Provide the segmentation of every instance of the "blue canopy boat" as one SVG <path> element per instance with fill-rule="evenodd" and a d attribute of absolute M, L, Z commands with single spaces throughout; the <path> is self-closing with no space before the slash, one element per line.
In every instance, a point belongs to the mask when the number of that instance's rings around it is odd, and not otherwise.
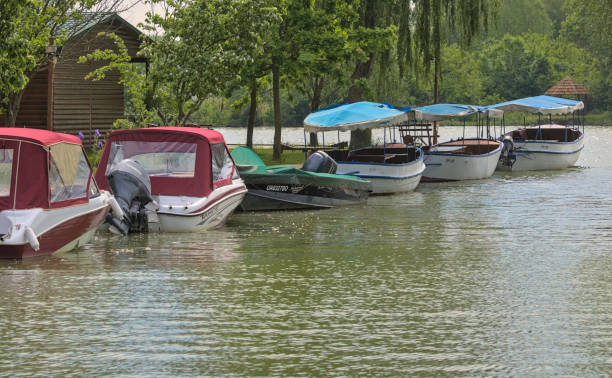
<path fill-rule="evenodd" d="M 418 147 L 412 144 L 398 143 L 387 143 L 386 130 L 407 122 L 410 108 L 400 109 L 387 104 L 368 102 L 357 102 L 357 103 L 337 105 L 311 113 L 304 119 L 304 128 L 306 132 L 349 131 L 385 127 L 385 139 L 383 145 L 373 146 L 351 150 L 345 149 L 326 151 L 337 163 L 337 173 L 354 175 L 372 181 L 372 193 L 391 193 L 413 191 L 419 183 L 425 167 L 423 160 L 424 156 L 423 151 Z"/>
<path fill-rule="evenodd" d="M 497 169 L 515 171 L 557 169 L 567 168 L 575 164 L 584 146 L 584 123 L 580 131 L 580 116 L 575 117 L 584 107 L 584 102 L 550 96 L 543 95 L 533 97 L 523 98 L 488 106 L 484 109 L 496 109 L 508 112 L 525 112 L 538 114 L 538 125 L 516 129 L 502 135 L 503 149 Z M 572 113 L 572 119 L 558 120 L 553 123 L 552 115 L 568 115 Z M 542 115 L 548 115 L 548 124 L 542 124 Z"/>
<path fill-rule="evenodd" d="M 423 181 L 450 181 L 488 178 L 494 174 L 502 147 L 501 143 L 491 138 L 489 126 L 489 118 L 501 118 L 504 111 L 483 109 L 473 105 L 453 104 L 434 104 L 416 108 L 411 111 L 414 129 L 409 126 L 400 129 L 404 137 L 410 137 L 414 139 L 418 134 L 417 122 L 439 121 L 459 118 L 463 118 L 464 122 L 463 136 L 457 139 L 431 145 L 424 145 L 426 170 L 423 174 Z M 476 132 L 476 137 L 465 138 L 465 117 L 475 114 L 483 114 L 487 119 L 486 136 L 479 136 L 480 122 L 480 116 Z"/>

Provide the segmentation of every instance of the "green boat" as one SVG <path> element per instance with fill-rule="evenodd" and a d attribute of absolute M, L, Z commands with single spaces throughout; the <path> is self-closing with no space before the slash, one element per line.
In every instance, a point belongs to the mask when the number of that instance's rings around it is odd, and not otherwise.
<path fill-rule="evenodd" d="M 288 165 L 267 166 L 253 150 L 247 147 L 236 147 L 231 153 L 240 175 L 247 187 L 248 191 L 239 208 L 244 211 L 277 210 L 310 209 L 327 208 L 365 203 L 371 190 L 371 182 L 355 176 L 334 174 L 336 166 L 335 161 L 322 151 L 317 151 L 308 158 L 301 169 Z"/>

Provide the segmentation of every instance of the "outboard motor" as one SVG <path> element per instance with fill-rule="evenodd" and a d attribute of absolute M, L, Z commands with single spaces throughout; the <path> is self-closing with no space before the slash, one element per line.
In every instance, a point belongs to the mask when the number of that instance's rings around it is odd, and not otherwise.
<path fill-rule="evenodd" d="M 512 166 L 514 162 L 515 158 L 513 158 L 514 152 L 514 147 L 513 138 L 509 135 L 505 135 L 502 140 L 502 148 L 501 155 L 502 163 L 507 166 Z"/>
<path fill-rule="evenodd" d="M 118 229 L 121 233 L 134 232 L 148 232 L 148 218 L 145 206 L 153 200 L 151 196 L 151 185 L 149 177 L 147 173 L 140 163 L 131 159 L 125 159 L 113 166 L 107 175 L 108 182 L 119 205 L 125 214 L 124 218 L 120 220 L 110 215 L 106 218 L 110 224 Z"/>
<path fill-rule="evenodd" d="M 322 151 L 316 151 L 307 158 L 304 164 L 302 169 L 306 171 L 314 172 L 319 173 L 326 173 L 335 174 L 337 169 L 337 162 L 326 153 Z"/>

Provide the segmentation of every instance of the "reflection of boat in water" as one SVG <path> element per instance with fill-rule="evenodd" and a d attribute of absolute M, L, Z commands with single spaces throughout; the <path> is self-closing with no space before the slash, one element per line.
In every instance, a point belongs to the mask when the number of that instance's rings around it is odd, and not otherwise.
<path fill-rule="evenodd" d="M 238 173 L 221 134 L 213 130 L 185 127 L 156 127 L 151 128 L 114 131 L 108 138 L 96 175 L 101 187 L 111 189 L 127 216 L 123 220 L 115 219 L 112 225 L 117 229 L 135 231 L 165 231 L 178 232 L 204 230 L 222 226 L 246 194 L 246 188 Z"/>
<path fill-rule="evenodd" d="M 488 178 L 492 176 L 496 168 L 502 149 L 501 142 L 491 139 L 487 126 L 487 138 L 479 137 L 477 128 L 476 137 L 470 138 L 461 138 L 422 147 L 425 153 L 425 162 L 426 168 L 423 174 L 423 181 L 450 181 Z M 439 121 L 463 117 L 464 121 L 464 136 L 465 134 L 465 117 L 483 113 L 479 108 L 475 106 L 456 104 L 435 104 L 413 109 L 411 113 L 414 118 L 414 136 L 411 132 L 410 123 L 399 129 L 403 135 L 409 135 L 416 139 L 418 130 L 416 125 L 417 121 Z M 503 112 L 488 110 L 484 113 L 487 117 L 501 118 Z M 419 128 L 430 126 L 420 124 Z M 436 135 L 436 129 L 432 132 Z"/>
<path fill-rule="evenodd" d="M 350 103 L 323 109 L 309 114 L 304 121 L 305 131 L 313 132 L 340 131 L 348 131 L 381 127 L 385 128 L 385 139 L 382 146 L 372 146 L 351 150 L 340 149 L 327 152 L 338 164 L 337 173 L 354 175 L 372 181 L 372 194 L 404 192 L 413 191 L 417 186 L 425 169 L 423 161 L 423 151 L 414 145 L 394 142 L 387 143 L 387 130 L 407 121 L 407 109 L 398 109 L 386 104 L 380 104 L 369 102 Z"/>
<path fill-rule="evenodd" d="M 572 114 L 583 109 L 585 105 L 580 101 L 571 100 L 550 96 L 535 96 L 506 102 L 490 106 L 486 108 L 500 109 L 506 112 L 526 112 L 538 114 L 538 126 L 520 128 L 503 134 L 502 141 L 504 148 L 497 168 L 501 170 L 517 171 L 558 169 L 564 169 L 575 164 L 584 146 L 584 125 L 582 130 L 573 124 L 563 125 L 553 124 L 552 115 Z M 541 115 L 549 115 L 549 124 L 542 124 Z"/>
<path fill-rule="evenodd" d="M 71 135 L 35 129 L 15 128 L 1 128 L 0 136 L 0 258 L 19 258 L 68 251 L 89 241 L 108 213 L 113 198 L 109 193 L 98 189 L 79 138 Z"/>
<path fill-rule="evenodd" d="M 358 177 L 334 174 L 336 170 L 336 162 L 323 152 L 319 151 L 314 153 L 306 160 L 302 169 L 289 165 L 267 166 L 253 150 L 247 147 L 236 147 L 231 153 L 238 167 L 241 176 L 249 189 L 239 208 L 246 211 L 261 210 L 278 210 L 327 208 L 365 203 L 371 188 L 371 183 Z"/>

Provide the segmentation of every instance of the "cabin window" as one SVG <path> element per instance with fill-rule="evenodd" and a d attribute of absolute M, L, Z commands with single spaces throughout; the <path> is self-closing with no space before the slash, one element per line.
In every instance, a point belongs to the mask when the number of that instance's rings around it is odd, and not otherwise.
<path fill-rule="evenodd" d="M 81 146 L 67 143 L 58 143 L 50 147 L 49 185 L 52 203 L 74 199 L 87 197 L 87 189 L 91 171 L 84 153 Z"/>
<path fill-rule="evenodd" d="M 195 171 L 196 155 L 197 145 L 193 143 L 169 142 L 119 141 L 111 144 L 106 172 L 107 177 L 114 165 L 128 158 L 136 161 L 141 164 L 149 176 L 176 177 L 194 177 Z"/>
<path fill-rule="evenodd" d="M 12 179 L 13 153 L 13 149 L 0 149 L 0 196 L 5 197 L 10 196 L 10 192 Z"/>
<path fill-rule="evenodd" d="M 212 168 L 213 182 L 220 181 L 226 179 L 231 179 L 235 170 L 233 169 L 234 165 L 233 161 L 230 156 L 224 143 L 212 144 Z"/>

